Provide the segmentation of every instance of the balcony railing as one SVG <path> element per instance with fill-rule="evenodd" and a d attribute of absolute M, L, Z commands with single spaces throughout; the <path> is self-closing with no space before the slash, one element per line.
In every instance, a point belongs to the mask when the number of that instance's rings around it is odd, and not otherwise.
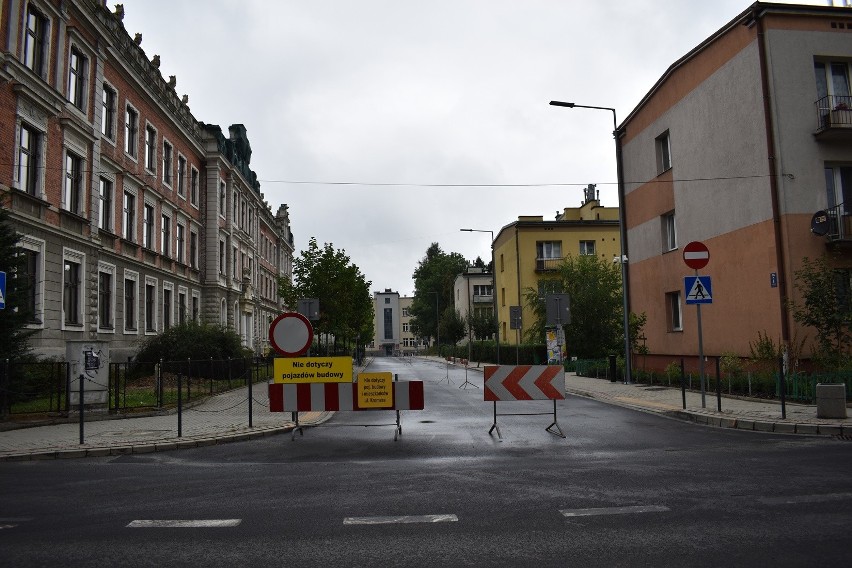
<path fill-rule="evenodd" d="M 826 210 L 829 224 L 829 230 L 826 236 L 829 242 L 846 241 L 852 241 L 852 204 L 849 205 L 842 204 Z"/>
<path fill-rule="evenodd" d="M 837 132 L 848 132 L 852 135 L 852 96 L 846 95 L 840 96 L 830 95 L 820 99 L 814 103 L 817 113 L 817 134 L 830 131 Z"/>
<path fill-rule="evenodd" d="M 493 294 L 473 294 L 473 303 L 493 303 Z"/>
<path fill-rule="evenodd" d="M 556 271 L 561 263 L 563 262 L 563 257 L 557 258 L 536 258 L 536 271 Z"/>

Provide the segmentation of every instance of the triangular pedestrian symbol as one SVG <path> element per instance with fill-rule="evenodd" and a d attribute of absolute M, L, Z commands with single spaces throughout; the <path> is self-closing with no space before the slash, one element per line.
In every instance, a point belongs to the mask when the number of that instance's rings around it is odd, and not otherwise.
<path fill-rule="evenodd" d="M 687 295 L 688 300 L 696 301 L 701 300 L 708 301 L 712 300 L 711 294 L 700 278 L 696 278 L 690 290 Z"/>
<path fill-rule="evenodd" d="M 0 288 L 0 304 L 5 304 L 5 299 L 2 288 Z"/>

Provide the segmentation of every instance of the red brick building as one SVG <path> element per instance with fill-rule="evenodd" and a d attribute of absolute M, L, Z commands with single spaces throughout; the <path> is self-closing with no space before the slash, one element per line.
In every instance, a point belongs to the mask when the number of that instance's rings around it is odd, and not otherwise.
<path fill-rule="evenodd" d="M 259 352 L 265 348 L 268 320 L 284 308 L 277 295 L 276 278 L 290 277 L 294 247 L 286 204 L 272 212 L 250 167 L 251 149 L 244 125 L 234 124 L 224 134 L 220 127 L 199 122 L 190 111 L 187 95 L 178 96 L 176 76 L 164 78 L 159 71 L 159 55 L 148 56 L 142 48 L 140 35 L 132 38 L 122 24 L 123 7 L 111 12 L 102 0 L 12 0 L 2 3 L 0 31 L 0 200 L 9 211 L 28 256 L 29 273 L 34 284 L 29 301 L 33 311 L 34 346 L 40 354 L 64 356 L 67 341 L 100 341 L 109 344 L 114 361 L 133 354 L 137 342 L 189 318 L 229 326 L 241 335 L 246 346 Z"/>

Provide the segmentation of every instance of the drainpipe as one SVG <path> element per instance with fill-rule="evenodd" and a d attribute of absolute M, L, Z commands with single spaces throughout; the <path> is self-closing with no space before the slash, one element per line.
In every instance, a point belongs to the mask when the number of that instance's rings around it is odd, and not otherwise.
<path fill-rule="evenodd" d="M 778 286 L 780 298 L 780 308 L 782 343 L 788 348 L 790 338 L 787 281 L 783 230 L 781 222 L 779 192 L 777 179 L 778 169 L 776 158 L 777 150 L 775 143 L 774 125 L 772 115 L 772 109 L 764 30 L 761 17 L 758 13 L 759 8 L 755 7 L 752 13 L 752 21 L 757 27 L 757 34 L 763 103 L 765 130 L 768 152 L 767 160 L 771 198 L 778 277 Z"/>

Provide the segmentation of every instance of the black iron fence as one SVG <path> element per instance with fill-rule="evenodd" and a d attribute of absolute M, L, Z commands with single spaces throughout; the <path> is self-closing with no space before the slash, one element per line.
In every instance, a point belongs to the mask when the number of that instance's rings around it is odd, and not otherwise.
<path fill-rule="evenodd" d="M 64 362 L 11 362 L 7 360 L 0 363 L 0 415 L 21 414 L 56 413 L 68 411 L 69 406 L 68 392 L 69 388 L 68 363 Z"/>
<path fill-rule="evenodd" d="M 267 381 L 272 375 L 272 360 L 261 358 L 238 358 L 240 359 L 167 361 L 155 363 L 137 362 L 109 363 L 108 400 L 109 412 L 115 414 L 175 407 L 180 399 L 186 403 L 253 383 Z M 70 367 L 67 362 L 13 363 L 7 361 L 0 365 L 0 415 L 7 417 L 15 415 L 34 414 L 66 413 L 71 410 L 70 399 L 71 384 Z"/>

